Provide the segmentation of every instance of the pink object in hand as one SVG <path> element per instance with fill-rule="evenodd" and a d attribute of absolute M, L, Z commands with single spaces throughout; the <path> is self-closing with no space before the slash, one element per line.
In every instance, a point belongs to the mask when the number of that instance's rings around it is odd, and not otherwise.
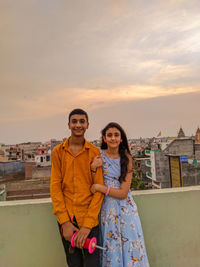
<path fill-rule="evenodd" d="M 84 249 L 88 249 L 89 253 L 92 254 L 94 252 L 97 241 L 95 237 L 91 238 L 92 239 L 88 238 L 87 238 L 85 242 L 83 247 Z M 75 247 L 74 241 L 75 235 L 76 237 L 77 232 L 75 232 L 72 237 L 71 242 L 72 247 Z"/>

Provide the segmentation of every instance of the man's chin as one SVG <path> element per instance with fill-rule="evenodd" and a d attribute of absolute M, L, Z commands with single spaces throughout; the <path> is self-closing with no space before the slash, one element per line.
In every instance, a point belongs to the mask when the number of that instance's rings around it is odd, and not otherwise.
<path fill-rule="evenodd" d="M 83 131 L 80 132 L 73 132 L 73 134 L 74 136 L 79 137 L 84 136 L 85 131 L 84 133 Z"/>

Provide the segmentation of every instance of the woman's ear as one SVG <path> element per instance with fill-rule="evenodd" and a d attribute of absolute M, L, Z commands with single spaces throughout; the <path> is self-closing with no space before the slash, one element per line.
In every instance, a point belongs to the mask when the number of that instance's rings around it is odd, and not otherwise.
<path fill-rule="evenodd" d="M 105 136 L 103 136 L 103 140 L 106 144 L 107 142 Z"/>

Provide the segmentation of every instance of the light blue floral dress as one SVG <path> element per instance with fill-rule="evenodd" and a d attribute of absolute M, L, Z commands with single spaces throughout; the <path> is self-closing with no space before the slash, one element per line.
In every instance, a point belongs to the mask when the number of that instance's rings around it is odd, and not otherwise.
<path fill-rule="evenodd" d="M 100 215 L 100 228 L 101 232 L 100 234 L 102 246 L 108 250 L 102 252 L 101 257 L 101 267 L 149 267 L 148 260 L 144 243 L 143 234 L 140 219 L 138 214 L 137 207 L 129 191 L 126 199 L 119 199 L 109 196 L 105 196 L 103 202 Z M 104 151 L 101 151 L 101 155 L 104 162 L 103 166 L 104 180 L 105 186 L 109 185 L 113 188 L 120 188 L 120 184 L 119 180 L 120 174 L 120 159 L 114 159 L 107 157 Z"/>

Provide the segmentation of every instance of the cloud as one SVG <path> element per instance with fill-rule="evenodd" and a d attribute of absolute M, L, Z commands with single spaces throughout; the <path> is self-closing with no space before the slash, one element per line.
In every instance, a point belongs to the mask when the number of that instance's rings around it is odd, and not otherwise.
<path fill-rule="evenodd" d="M 170 96 L 174 97 L 193 92 L 200 92 L 200 39 L 199 35 L 200 29 L 200 1 L 175 0 L 127 1 L 119 0 L 105 1 L 78 0 L 70 1 L 35 1 L 31 0 L 7 1 L 3 0 L 0 11 L 1 23 L 0 27 L 2 39 L 0 53 L 1 59 L 0 63 L 1 117 L 0 121 L 5 123 L 43 119 L 58 115 L 78 106 L 94 111 L 101 108 L 104 117 L 104 108 L 125 104 L 129 101 L 147 100 Z M 193 109 L 192 103 L 188 103 L 188 108 Z"/>
<path fill-rule="evenodd" d="M 57 90 L 41 95 L 37 98 L 33 99 L 19 99 L 17 102 L 18 110 L 16 113 L 9 117 L 9 114 L 0 120 L 2 121 L 23 120 L 33 120 L 50 117 L 56 115 L 68 112 L 74 108 L 82 106 L 81 107 L 87 110 L 94 110 L 98 108 L 102 108 L 113 105 L 118 103 L 122 103 L 127 101 L 136 100 L 155 98 L 163 96 L 178 95 L 188 93 L 196 92 L 200 91 L 199 89 L 191 88 L 173 88 L 166 90 L 160 87 L 152 86 L 146 86 L 136 85 L 134 86 L 122 87 L 90 89 L 86 88 L 70 88 Z"/>

